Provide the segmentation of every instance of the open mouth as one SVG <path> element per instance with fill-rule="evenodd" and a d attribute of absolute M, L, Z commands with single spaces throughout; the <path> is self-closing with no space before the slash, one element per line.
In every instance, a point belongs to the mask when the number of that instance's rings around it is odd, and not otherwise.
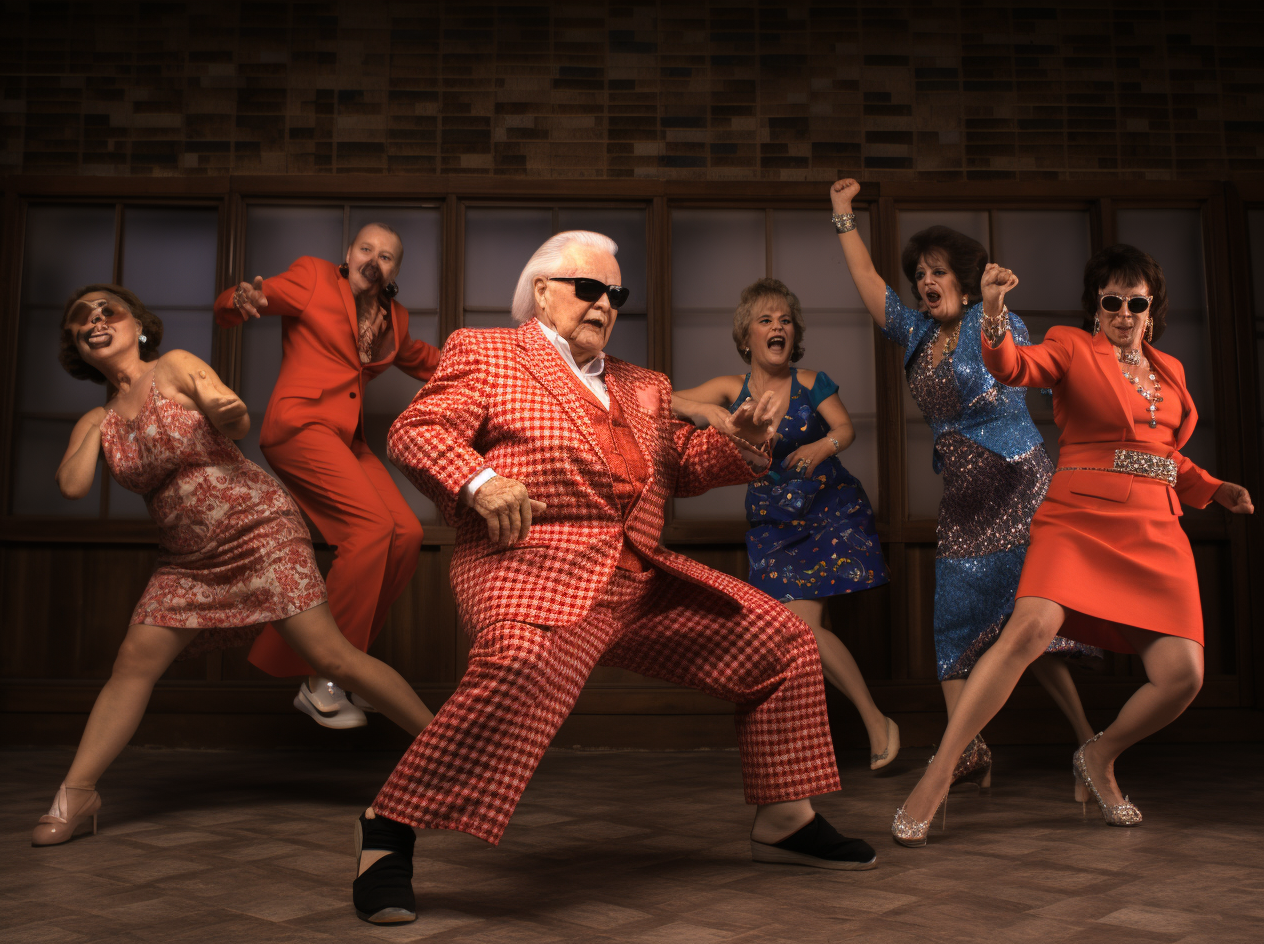
<path fill-rule="evenodd" d="M 590 315 L 583 319 L 580 325 L 592 327 L 600 331 L 604 331 L 605 325 L 604 321 L 600 316 Z"/>
<path fill-rule="evenodd" d="M 771 350 L 784 351 L 786 344 L 786 338 L 779 336 L 772 336 L 767 343 L 767 347 Z"/>
<path fill-rule="evenodd" d="M 91 333 L 85 338 L 85 342 L 88 347 L 95 350 L 103 348 L 109 345 L 112 339 L 111 334 L 107 331 L 96 331 Z"/>
<path fill-rule="evenodd" d="M 924 294 L 928 306 L 935 307 L 938 305 L 941 299 L 941 294 L 934 290 L 927 290 Z"/>

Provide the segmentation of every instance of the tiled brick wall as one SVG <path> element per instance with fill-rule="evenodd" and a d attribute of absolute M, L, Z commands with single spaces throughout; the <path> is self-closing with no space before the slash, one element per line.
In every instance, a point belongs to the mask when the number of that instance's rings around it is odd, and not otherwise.
<path fill-rule="evenodd" d="M 156 175 L 250 173 L 442 173 L 577 177 L 655 177 L 729 179 L 826 179 L 844 173 L 875 179 L 1017 179 L 1123 177 L 1224 179 L 1264 175 L 1264 5 L 1257 1 L 1091 0 L 1026 8 L 976 3 L 729 3 L 417 4 L 358 0 L 351 2 L 0 3 L 4 18 L 0 127 L 6 172 Z"/>

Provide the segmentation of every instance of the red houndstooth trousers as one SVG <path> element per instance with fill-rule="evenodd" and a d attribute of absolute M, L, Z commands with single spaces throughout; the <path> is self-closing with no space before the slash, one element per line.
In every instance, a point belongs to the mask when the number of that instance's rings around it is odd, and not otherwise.
<path fill-rule="evenodd" d="M 607 357 L 608 410 L 578 382 L 534 321 L 516 330 L 459 331 L 448 340 L 434 378 L 392 428 L 387 450 L 392 460 L 455 521 L 459 531 L 452 566 L 452 586 L 472 643 L 467 670 L 456 691 L 407 751 L 373 803 L 376 813 L 417 827 L 460 830 L 497 844 L 528 781 L 596 664 L 616 666 L 686 686 L 737 704 L 736 722 L 747 803 L 761 804 L 805 798 L 839 789 L 816 643 L 808 626 L 756 588 L 664 549 L 660 542 L 666 498 L 750 479 L 739 451 L 714 430 L 699 431 L 670 419 L 670 385 L 663 375 Z M 483 519 L 457 504 L 461 485 L 486 466 L 523 483 L 532 497 L 547 503 L 525 540 L 505 551 L 489 543 Z"/>

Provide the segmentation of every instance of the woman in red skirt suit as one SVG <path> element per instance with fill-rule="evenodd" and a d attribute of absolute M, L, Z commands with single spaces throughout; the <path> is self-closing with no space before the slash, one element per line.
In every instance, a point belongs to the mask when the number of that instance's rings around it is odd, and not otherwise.
<path fill-rule="evenodd" d="M 1190 544 L 1179 524 L 1180 502 L 1203 508 L 1213 499 L 1237 514 L 1254 512 L 1245 488 L 1216 479 L 1177 451 L 1188 441 L 1198 418 L 1178 360 L 1150 346 L 1163 330 L 1167 304 L 1163 271 L 1154 259 L 1131 246 L 1117 245 L 1098 252 L 1087 264 L 1084 282 L 1085 330 L 1057 325 L 1038 346 L 1017 347 L 1005 327 L 1003 298 L 1019 281 L 1010 271 L 991 264 L 984 276 L 983 361 L 998 381 L 1011 386 L 1052 387 L 1055 421 L 1061 431 L 1059 462 L 1044 502 L 1035 514 L 1013 614 L 995 645 L 979 660 L 965 687 L 935 759 L 894 820 L 893 837 L 904 845 L 925 845 L 929 822 L 951 783 L 953 759 L 1001 708 L 1023 672 L 1056 635 L 1142 658 L 1147 678 L 1107 729 L 1085 743 L 1073 757 L 1077 799 L 1095 798 L 1109 825 L 1139 826 L 1142 814 L 1120 792 L 1113 775 L 1113 762 L 1127 748 L 1175 720 L 1195 698 L 1203 679 L 1203 629 L 1197 578 Z"/>

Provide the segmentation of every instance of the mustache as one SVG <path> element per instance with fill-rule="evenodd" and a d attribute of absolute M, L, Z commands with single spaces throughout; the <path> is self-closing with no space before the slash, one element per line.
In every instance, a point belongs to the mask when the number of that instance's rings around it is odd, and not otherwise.
<path fill-rule="evenodd" d="M 368 282 L 376 282 L 380 280 L 382 276 L 381 270 L 378 264 L 374 261 L 370 260 L 360 267 L 359 272 Z"/>

